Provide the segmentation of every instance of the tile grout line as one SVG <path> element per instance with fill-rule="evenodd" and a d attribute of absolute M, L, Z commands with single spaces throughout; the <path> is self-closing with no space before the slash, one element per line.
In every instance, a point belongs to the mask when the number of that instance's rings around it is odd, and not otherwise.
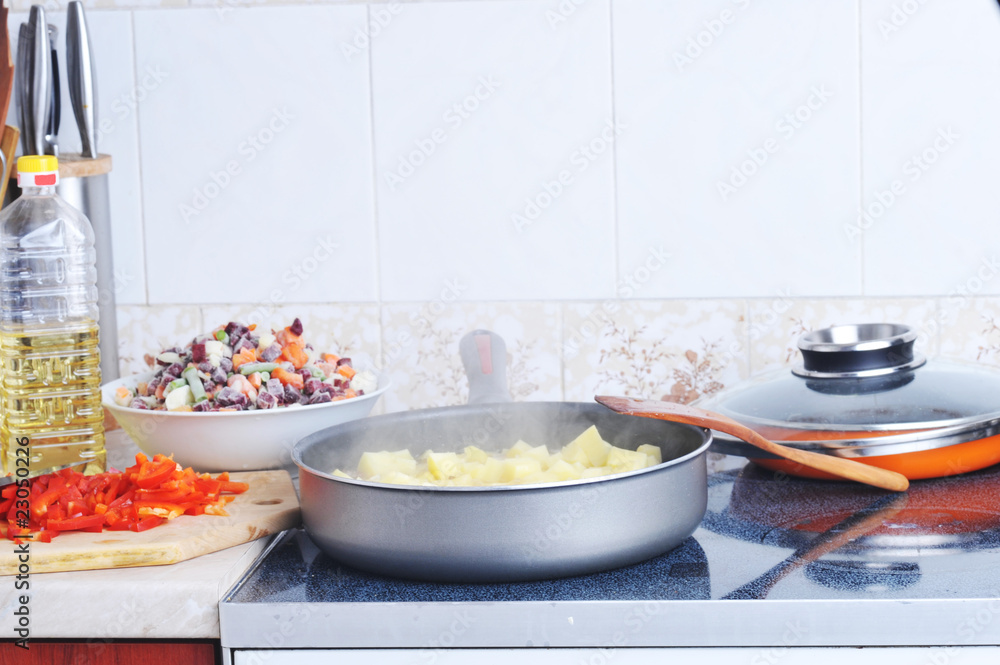
<path fill-rule="evenodd" d="M 863 112 L 864 108 L 863 91 L 863 51 L 862 0 L 856 0 L 857 23 L 858 87 L 858 167 L 858 214 L 860 215 L 864 208 L 864 131 Z M 860 276 L 860 287 L 861 296 L 865 297 L 866 287 L 866 273 L 865 269 L 866 249 L 866 235 L 863 231 L 859 240 Z"/>
<path fill-rule="evenodd" d="M 374 40 L 369 37 L 369 46 L 367 50 L 369 96 L 368 94 L 369 107 L 371 170 L 371 203 L 374 243 L 375 301 L 378 307 L 378 334 L 379 356 L 380 362 L 384 362 L 384 356 L 386 345 L 383 317 L 384 307 L 382 288 L 380 227 L 379 222 L 377 169 L 376 162 L 377 157 L 375 127 L 374 101 L 373 53 L 375 46 Z M 367 31 L 371 35 L 371 5 L 366 3 L 365 17 Z"/>
<path fill-rule="evenodd" d="M 135 110 L 135 136 L 139 182 L 138 194 L 140 218 L 140 235 L 142 251 L 142 268 L 145 305 L 150 306 L 150 286 L 145 226 L 146 222 L 144 188 L 143 165 L 143 154 L 141 138 L 141 118 L 140 107 L 136 103 Z M 132 67 L 132 77 L 133 90 L 138 90 L 138 60 L 135 17 L 135 11 L 129 11 L 131 46 L 133 60 Z"/>
<path fill-rule="evenodd" d="M 612 222 L 613 236 L 614 280 L 612 286 L 612 293 L 617 295 L 617 286 L 620 275 L 621 264 L 619 234 L 618 187 L 618 141 L 617 137 L 612 143 Z M 616 105 L 615 84 L 614 33 L 613 8 L 614 0 L 608 0 L 609 37 L 609 75 L 611 111 L 611 119 L 613 128 L 617 129 L 618 122 Z"/>

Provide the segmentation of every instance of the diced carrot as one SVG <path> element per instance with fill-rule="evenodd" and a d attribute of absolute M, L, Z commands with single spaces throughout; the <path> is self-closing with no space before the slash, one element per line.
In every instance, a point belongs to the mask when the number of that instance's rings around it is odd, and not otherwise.
<path fill-rule="evenodd" d="M 254 372 L 248 376 L 248 380 L 251 385 L 256 389 L 260 388 L 262 384 L 262 380 L 260 372 Z"/>
<path fill-rule="evenodd" d="M 295 342 L 291 342 L 284 347 L 279 358 L 291 362 L 295 369 L 300 369 L 308 363 L 308 356 L 301 344 Z"/>
<path fill-rule="evenodd" d="M 137 385 L 137 394 L 141 396 L 148 396 L 148 384 L 145 382 L 139 382 Z"/>
<path fill-rule="evenodd" d="M 232 360 L 234 370 L 236 370 L 245 363 L 257 361 L 255 351 L 256 350 L 244 347 L 239 353 L 233 355 Z"/>
<path fill-rule="evenodd" d="M 271 377 L 279 380 L 284 386 L 291 385 L 300 390 L 304 388 L 304 380 L 302 376 L 296 373 L 286 371 L 285 369 L 279 367 L 271 372 Z"/>
<path fill-rule="evenodd" d="M 249 324 L 248 327 L 250 331 L 254 331 L 257 327 L 257 324 L 253 323 L 254 324 Z"/>
<path fill-rule="evenodd" d="M 349 379 L 353 378 L 356 374 L 356 370 L 351 367 L 347 365 L 342 365 L 337 368 L 337 372 L 343 376 Z"/>
<path fill-rule="evenodd" d="M 347 398 L 352 398 L 357 397 L 357 392 L 352 389 L 347 389 L 345 392 L 344 396 Z"/>
<path fill-rule="evenodd" d="M 158 385 L 155 391 L 155 397 L 159 400 L 164 400 L 164 392 L 167 385 L 160 383 L 162 384 Z"/>
<path fill-rule="evenodd" d="M 322 360 L 326 363 L 331 363 L 329 364 L 335 365 L 340 358 L 338 355 L 331 353 L 324 353 L 322 356 Z"/>

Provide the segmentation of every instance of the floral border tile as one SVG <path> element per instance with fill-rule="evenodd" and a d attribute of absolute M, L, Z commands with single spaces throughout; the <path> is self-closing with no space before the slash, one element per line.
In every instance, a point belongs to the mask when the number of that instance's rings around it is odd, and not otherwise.
<path fill-rule="evenodd" d="M 504 338 L 508 350 L 507 368 L 510 391 L 515 400 L 560 400 L 562 396 L 560 364 L 561 321 L 559 305 L 555 303 L 447 303 L 435 301 L 427 304 L 384 305 L 382 314 L 384 361 L 394 385 L 385 401 L 388 411 L 462 404 L 468 399 L 468 384 L 458 351 L 458 342 L 467 332 L 478 329 L 490 329 Z"/>
<path fill-rule="evenodd" d="M 871 322 L 903 323 L 912 326 L 918 333 L 916 346 L 926 356 L 938 354 L 938 323 L 937 302 L 933 299 L 796 299 L 780 298 L 771 300 L 751 300 L 748 305 L 749 315 L 746 332 L 749 341 L 751 374 L 756 375 L 764 371 L 791 365 L 802 360 L 797 345 L 799 337 L 806 332 L 836 325 Z"/>
<path fill-rule="evenodd" d="M 202 329 L 201 310 L 195 306 L 170 306 L 118 305 L 116 309 L 118 329 L 119 368 L 122 376 L 126 376 L 147 371 L 152 364 L 154 355 L 161 350 L 181 343 L 185 343 Z"/>
<path fill-rule="evenodd" d="M 955 297 L 940 301 L 941 339 L 940 344 L 942 356 L 1000 366 L 1000 298 L 979 298 L 969 299 Z"/>
<path fill-rule="evenodd" d="M 746 377 L 747 364 L 742 332 L 745 316 L 745 303 L 741 300 L 674 300 L 670 301 L 608 301 L 604 303 L 576 303 L 564 305 L 564 382 L 566 399 L 590 402 L 597 393 L 621 394 L 687 403 L 716 392 Z"/>

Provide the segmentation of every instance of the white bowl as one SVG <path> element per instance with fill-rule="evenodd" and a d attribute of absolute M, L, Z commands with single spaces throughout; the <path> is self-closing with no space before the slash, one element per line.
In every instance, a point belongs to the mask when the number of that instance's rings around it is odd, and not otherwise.
<path fill-rule="evenodd" d="M 198 471 L 237 471 L 281 468 L 292 464 L 291 451 L 297 441 L 312 433 L 328 427 L 367 416 L 380 396 L 390 385 L 385 374 L 378 374 L 378 390 L 350 399 L 320 404 L 238 412 L 177 412 L 145 410 L 119 406 L 113 401 L 116 388 L 123 386 L 134 389 L 138 383 L 151 381 L 154 371 L 112 381 L 102 386 L 103 404 L 143 452 L 149 455 L 157 454 L 172 455 L 175 462 Z"/>

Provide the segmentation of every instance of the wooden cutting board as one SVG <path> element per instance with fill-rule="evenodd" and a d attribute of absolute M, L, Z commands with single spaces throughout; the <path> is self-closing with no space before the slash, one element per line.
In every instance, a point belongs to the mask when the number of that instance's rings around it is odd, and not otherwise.
<path fill-rule="evenodd" d="M 36 573 L 171 564 L 244 543 L 296 526 L 300 523 L 299 503 L 288 472 L 279 470 L 232 473 L 231 480 L 249 483 L 249 490 L 227 505 L 228 517 L 209 515 L 191 516 L 183 515 L 157 527 L 140 533 L 124 531 L 105 531 L 101 533 L 64 533 L 50 543 L 30 542 L 30 573 Z M 0 547 L 0 575 L 15 575 L 19 564 L 13 543 L 8 541 L 9 546 Z"/>

